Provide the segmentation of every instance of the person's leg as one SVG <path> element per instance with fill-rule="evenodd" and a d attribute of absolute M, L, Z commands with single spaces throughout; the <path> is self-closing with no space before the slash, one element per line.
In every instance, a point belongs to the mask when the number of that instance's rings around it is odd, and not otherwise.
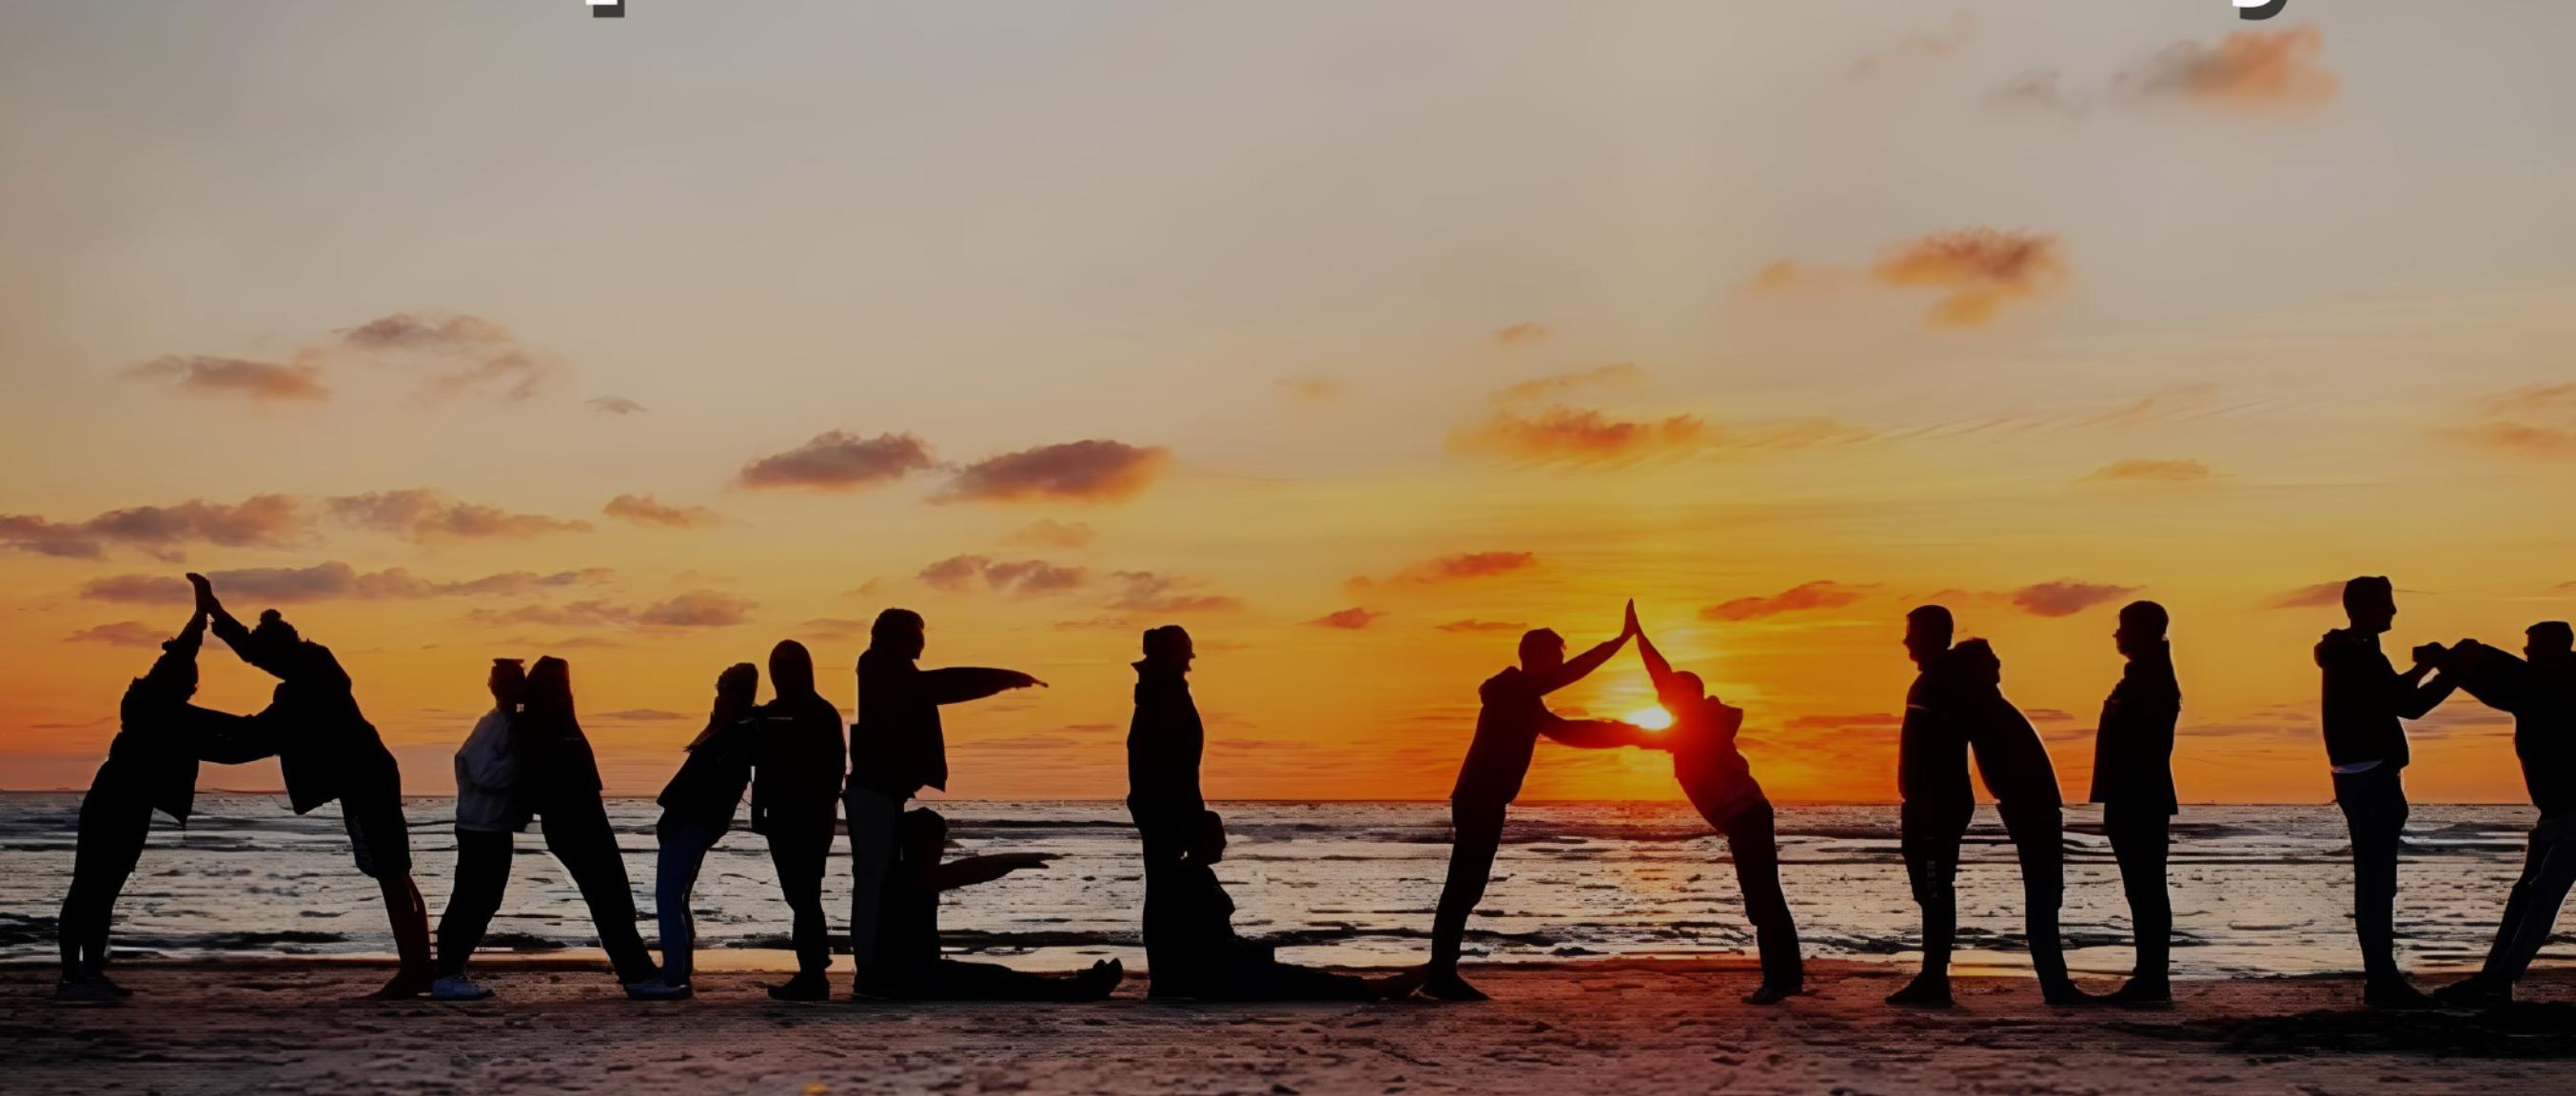
<path fill-rule="evenodd" d="M 1363 977 L 1273 961 L 1257 969 L 1228 975 L 1228 979 L 1246 988 L 1245 999 L 1296 1001 L 1367 1001 L 1380 999 L 1381 992 Z"/>
<path fill-rule="evenodd" d="M 427 991 L 436 974 L 424 901 L 410 874 L 411 860 L 407 821 L 402 811 L 398 789 L 375 789 L 344 794 L 339 801 L 357 869 L 378 883 L 396 945 L 401 969 L 375 996 L 408 997 Z"/>
<path fill-rule="evenodd" d="M 2025 897 L 2025 929 L 2035 974 L 2045 997 L 2056 1003 L 2077 997 L 2064 958 L 2060 919 L 2064 882 L 2062 809 L 1999 804 L 1999 812 L 2016 851 Z"/>
<path fill-rule="evenodd" d="M 2527 842 L 2525 863 L 2516 882 L 2509 889 L 2507 902 L 2479 977 L 2488 981 L 2510 983 L 2516 976 L 2507 972 L 2514 943 L 2523 922 L 2529 915 L 2532 893 L 2548 856 L 2550 843 L 2535 837 Z"/>
<path fill-rule="evenodd" d="M 1169 870 L 1183 859 L 1188 831 L 1172 813 L 1153 803 L 1130 799 L 1128 806 L 1139 836 L 1142 853 L 1142 871 L 1145 887 L 1145 907 L 1141 918 L 1148 976 L 1160 975 L 1166 985 L 1175 980 L 1186 955 L 1166 935 L 1155 913 L 1156 903 L 1163 892 Z"/>
<path fill-rule="evenodd" d="M 1114 961 L 1097 965 L 1084 972 L 1060 974 L 1025 973 L 1001 965 L 941 959 L 915 978 L 905 980 L 913 995 L 935 1000 L 1036 1001 L 1090 1001 L 1110 996 L 1124 972 Z"/>
<path fill-rule="evenodd" d="M 1500 843 L 1504 809 L 1453 805 L 1453 849 L 1434 919 L 1429 992 L 1436 996 L 1458 999 L 1480 999 L 1483 995 L 1464 982 L 1457 972 L 1467 920 L 1484 895 Z"/>
<path fill-rule="evenodd" d="M 1901 806 L 1901 850 L 1907 869 L 1912 894 L 1921 912 L 1923 963 L 1917 977 L 1887 1000 L 1901 1005 L 1942 1005 L 1950 1002 L 1948 971 L 1956 934 L 1955 882 L 1961 842 L 1973 810 L 1910 803 Z"/>
<path fill-rule="evenodd" d="M 792 939 L 799 967 L 791 992 L 798 995 L 811 993 L 816 1000 L 829 994 L 824 982 L 830 959 L 828 932 L 819 892 L 828 854 L 828 833 L 819 842 L 811 835 L 791 832 L 768 834 L 768 846 L 785 901 L 793 913 Z"/>
<path fill-rule="evenodd" d="M 662 981 L 666 986 L 689 986 L 693 974 L 694 928 L 692 905 L 694 885 L 709 852 L 723 833 L 713 825 L 691 822 L 674 822 L 660 835 L 656 875 L 656 912 L 663 958 Z"/>
<path fill-rule="evenodd" d="M 2169 962 L 2172 919 L 2167 874 L 2171 816 L 2159 805 L 2106 804 L 2103 813 L 2105 831 L 2119 869 L 2124 893 L 2131 912 L 2135 958 L 2130 982 L 2118 992 L 2123 999 L 2150 1002 L 2169 999 Z"/>
<path fill-rule="evenodd" d="M 2392 989 L 2405 983 L 2394 956 L 2394 900 L 2398 882 L 2398 860 L 2408 808 L 2396 772 L 2384 766 L 2364 773 L 2339 775 L 2336 780 L 2338 803 L 2346 817 L 2354 861 L 2354 913 L 2356 934 L 2362 953 L 2366 981 L 2375 988 Z"/>
<path fill-rule="evenodd" d="M 852 885 L 850 940 L 854 968 L 853 995 L 864 992 L 858 987 L 868 985 L 877 963 L 878 921 L 883 895 L 883 883 L 894 852 L 895 830 L 903 811 L 903 802 L 867 788 L 851 786 L 844 795 L 844 808 L 851 855 Z"/>
<path fill-rule="evenodd" d="M 1796 929 L 1780 880 L 1774 807 L 1766 800 L 1741 809 L 1728 819 L 1724 833 L 1749 921 L 1755 926 L 1762 971 L 1763 1004 L 1803 989 L 1803 966 Z"/>
<path fill-rule="evenodd" d="M 659 973 L 640 937 L 630 878 L 602 802 L 595 795 L 567 797 L 567 802 L 548 805 L 541 822 L 545 843 L 575 882 L 591 914 L 598 937 L 620 984 L 633 984 L 651 979 Z"/>
<path fill-rule="evenodd" d="M 2514 941 L 2497 971 L 2505 986 L 2519 980 L 2551 937 L 2562 906 L 2576 878 L 2576 843 L 2555 838 L 2534 844 L 2540 855 L 2538 864 L 2527 868 L 2522 881 L 2516 883 L 2517 896 L 2523 899 L 2525 907 L 2517 923 Z"/>
<path fill-rule="evenodd" d="M 58 938 L 64 982 L 101 977 L 107 955 L 113 905 L 137 863 L 148 836 L 152 809 L 146 797 L 95 787 L 82 803 L 72 879 L 58 918 Z"/>
<path fill-rule="evenodd" d="M 466 972 L 470 957 L 481 941 L 505 893 L 513 860 L 513 836 L 506 831 L 456 830 L 457 860 L 451 893 L 437 929 L 437 975 L 442 978 L 462 977 Z"/>

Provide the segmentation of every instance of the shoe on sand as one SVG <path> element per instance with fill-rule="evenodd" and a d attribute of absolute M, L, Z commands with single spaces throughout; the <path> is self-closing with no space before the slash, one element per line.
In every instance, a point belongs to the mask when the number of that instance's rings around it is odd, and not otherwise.
<path fill-rule="evenodd" d="M 1457 1002 L 1489 1001 L 1489 996 L 1476 988 L 1452 971 L 1429 977 L 1422 989 L 1423 993 L 1436 999 Z"/>
<path fill-rule="evenodd" d="M 2439 1007 L 2437 1001 L 2403 980 L 2398 979 L 2366 986 L 2363 997 L 2364 1005 L 2374 1009 L 2401 1010 L 2419 1010 Z"/>
<path fill-rule="evenodd" d="M 2131 1008 L 2159 1008 L 2170 1007 L 2172 1003 L 2170 984 L 2166 981 L 2150 981 L 2133 977 L 2114 992 L 2101 998 L 2102 1002 L 2113 1006 Z"/>
<path fill-rule="evenodd" d="M 494 996 L 494 992 L 462 974 L 437 978 L 431 985 L 429 991 L 431 998 L 442 1001 L 475 1001 L 488 999 Z"/>
<path fill-rule="evenodd" d="M 672 985 L 657 977 L 624 985 L 629 999 L 647 1001 L 670 1001 L 690 999 L 694 995 L 691 986 L 686 983 Z"/>
<path fill-rule="evenodd" d="M 1904 987 L 1886 997 L 1885 1002 L 1891 1006 L 1917 1008 L 1946 1008 L 1955 1005 L 1948 979 L 1919 975 Z"/>
<path fill-rule="evenodd" d="M 2070 983 L 2051 987 L 2043 987 L 2043 1001 L 2053 1008 L 2081 1008 L 2101 1003 L 2102 999 Z"/>
<path fill-rule="evenodd" d="M 829 984 L 823 978 L 798 975 L 788 982 L 768 987 L 767 993 L 772 999 L 784 1001 L 824 1001 L 830 998 Z"/>
<path fill-rule="evenodd" d="M 2492 982 L 2480 974 L 2437 989 L 2432 996 L 2435 1001 L 2446 1007 L 2465 1008 L 2502 1008 L 2514 1003 L 2510 983 Z"/>
<path fill-rule="evenodd" d="M 404 971 L 398 973 L 382 987 L 369 996 L 376 999 L 400 999 L 418 997 L 428 992 L 436 979 L 430 975 Z"/>
<path fill-rule="evenodd" d="M 1426 968 L 1415 968 L 1410 970 L 1367 980 L 1369 988 L 1379 1000 L 1395 1000 L 1410 997 L 1427 983 L 1429 975 Z"/>
<path fill-rule="evenodd" d="M 59 980 L 53 998 L 56 1004 L 90 1006 L 112 1006 L 122 1003 L 112 984 L 96 977 Z"/>
<path fill-rule="evenodd" d="M 1759 1006 L 1775 1005 L 1803 992 L 1802 985 L 1778 986 L 1765 982 L 1741 999 L 1744 1004 Z"/>

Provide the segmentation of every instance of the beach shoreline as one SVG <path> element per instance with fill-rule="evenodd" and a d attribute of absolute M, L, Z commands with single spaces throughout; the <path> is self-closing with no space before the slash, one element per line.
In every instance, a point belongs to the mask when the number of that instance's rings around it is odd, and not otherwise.
<path fill-rule="evenodd" d="M 1811 963 L 1811 993 L 1772 1010 L 1738 1003 L 1756 977 L 1749 960 L 1599 960 L 1478 965 L 1469 974 L 1497 999 L 1479 1004 L 1176 1003 L 1144 1000 L 1145 980 L 1133 977 L 1113 1000 L 1093 1005 L 770 1002 L 753 972 L 708 972 L 694 1001 L 650 1005 L 625 1000 L 599 965 L 572 957 L 499 957 L 476 966 L 500 996 L 472 1004 L 361 999 L 386 975 L 384 964 L 358 958 L 135 962 L 114 969 L 137 996 L 119 1008 L 67 1008 L 48 1001 L 53 971 L 30 963 L 0 968 L 0 1032 L 7 1033 L 7 1091 L 204 1093 L 543 1092 L 977 1092 L 1510 1093 L 1618 1092 L 2343 1093 L 2402 1087 L 2425 1094 L 2563 1091 L 2565 1058 L 2576 1057 L 2576 973 L 2543 971 L 2523 986 L 2524 1004 L 2503 1012 L 2374 1013 L 2360 1008 L 2357 979 L 2335 976 L 2212 979 L 2184 983 L 2171 1010 L 2051 1009 L 2026 978 L 1979 975 L 1959 979 L 1959 1009 L 1898 1011 L 1879 1002 L 1907 972 L 1894 963 Z"/>

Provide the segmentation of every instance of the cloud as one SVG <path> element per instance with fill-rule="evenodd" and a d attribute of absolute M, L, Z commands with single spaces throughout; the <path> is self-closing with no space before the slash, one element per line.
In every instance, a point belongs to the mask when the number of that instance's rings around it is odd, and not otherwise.
<path fill-rule="evenodd" d="M 599 413 L 623 416 L 646 412 L 647 408 L 638 402 L 624 397 L 609 395 L 605 395 L 588 400 L 586 404 Z"/>
<path fill-rule="evenodd" d="M 649 492 L 643 495 L 620 494 L 604 505 L 602 513 L 606 516 L 642 525 L 681 529 L 718 525 L 724 522 L 723 516 L 710 509 L 699 506 L 675 506 L 661 503 L 654 494 Z"/>
<path fill-rule="evenodd" d="M 541 515 L 510 513 L 492 506 L 461 502 L 437 490 L 418 488 L 327 498 L 324 505 L 334 518 L 353 525 L 391 533 L 417 543 L 452 539 L 525 538 L 554 533 L 588 531 L 591 527 L 587 521 L 557 519 Z"/>
<path fill-rule="evenodd" d="M 1155 614 L 1170 614 L 1235 611 L 1244 607 L 1241 600 L 1231 596 L 1193 592 L 1199 583 L 1194 580 L 1148 571 L 1118 571 L 1108 577 L 1119 589 L 1107 606 L 1114 611 Z"/>
<path fill-rule="evenodd" d="M 2113 462 L 2084 477 L 2081 482 L 2120 482 L 2197 483 L 2212 480 L 2216 474 L 2203 462 L 2186 459 L 2152 459 L 2132 458 Z"/>
<path fill-rule="evenodd" d="M 2068 273 L 2056 236 L 1980 227 L 1930 235 L 1896 245 L 1883 255 L 1870 273 L 1883 284 L 1901 287 L 1928 287 L 1941 291 L 1927 317 L 1934 327 L 1970 327 L 1986 325 L 2007 301 L 2035 297 L 2056 287 Z"/>
<path fill-rule="evenodd" d="M 2091 104 L 2087 98 L 2065 87 L 2060 74 L 2053 70 L 2039 69 L 2026 72 L 1995 88 L 1987 96 L 1988 104 L 1999 108 L 2033 110 L 2070 118 L 2079 118 L 2090 111 Z"/>
<path fill-rule="evenodd" d="M 2060 723 L 2073 721 L 2076 717 L 2071 713 L 2061 709 L 2045 707 L 2026 707 L 2022 710 L 2026 718 L 2035 723 Z"/>
<path fill-rule="evenodd" d="M 232 505 L 193 500 L 169 506 L 142 506 L 108 511 L 77 523 L 58 523 L 35 515 L 0 515 L 0 543 L 21 551 L 64 558 L 103 559 L 110 544 L 134 547 L 162 559 L 176 562 L 186 544 L 199 542 L 228 547 L 290 547 L 302 542 L 311 526 L 299 503 L 289 495 L 256 495 Z"/>
<path fill-rule="evenodd" d="M 1495 343 L 1508 346 L 1519 345 L 1533 345 L 1547 341 L 1552 336 L 1549 329 L 1537 323 L 1522 322 L 1506 326 L 1494 332 L 1492 338 Z"/>
<path fill-rule="evenodd" d="M 739 472 L 738 483 L 751 489 L 802 488 L 829 491 L 843 491 L 877 486 L 936 465 L 926 445 L 915 435 L 887 433 L 869 439 L 837 430 L 820 434 L 792 450 L 752 460 Z"/>
<path fill-rule="evenodd" d="M 93 626 L 67 635 L 63 642 L 87 642 L 126 647 L 155 648 L 172 636 L 170 632 L 146 625 L 138 621 L 127 620 Z"/>
<path fill-rule="evenodd" d="M 1746 283 L 1746 289 L 1758 293 L 1772 293 L 1827 288 L 1841 284 L 1846 273 L 1836 268 L 1813 266 L 1782 258 L 1766 265 Z"/>
<path fill-rule="evenodd" d="M 2060 580 L 2026 586 L 2012 592 L 2009 599 L 2013 604 L 2034 615 L 2052 618 L 2070 616 L 2097 605 L 2114 600 L 2134 592 L 2141 587 L 2111 585 Z"/>
<path fill-rule="evenodd" d="M 718 628 L 743 624 L 758 604 L 742 598 L 712 590 L 692 590 L 660 602 L 632 605 L 593 599 L 576 601 L 557 606 L 524 606 L 507 610 L 478 609 L 466 615 L 469 621 L 488 624 L 514 623 L 577 628 L 627 627 L 653 629 Z"/>
<path fill-rule="evenodd" d="M 1043 547 L 1076 548 L 1087 546 L 1095 540 L 1097 535 L 1094 529 L 1084 522 L 1064 523 L 1049 519 L 1039 519 L 1015 531 L 1004 538 L 1006 544 Z"/>
<path fill-rule="evenodd" d="M 1634 421 L 1610 418 L 1599 411 L 1551 407 L 1530 416 L 1504 410 L 1476 428 L 1451 435 L 1452 450 L 1496 454 L 1508 459 L 1588 465 L 1628 461 L 1659 453 L 1687 452 L 1701 447 L 1704 423 L 1694 415 L 1678 415 L 1656 421 Z"/>
<path fill-rule="evenodd" d="M 1850 71 L 1854 79 L 1876 78 L 1919 62 L 1949 56 L 1974 40 L 1978 28 L 1976 14 L 1972 9 L 1963 8 L 1953 14 L 1949 21 L 1938 29 L 1911 32 L 1891 46 L 1858 59 Z"/>
<path fill-rule="evenodd" d="M 1368 628 L 1374 621 L 1387 614 L 1362 607 L 1354 607 L 1341 610 L 1304 622 L 1308 626 L 1321 627 L 1344 630 L 1359 630 Z"/>
<path fill-rule="evenodd" d="M 590 713 L 589 718 L 603 721 L 650 722 L 677 721 L 691 718 L 683 713 L 651 708 L 633 708 L 622 710 Z"/>
<path fill-rule="evenodd" d="M 1465 634 L 1517 632 L 1526 630 L 1525 624 L 1517 622 L 1499 622 L 1469 618 L 1436 625 L 1437 629 L 1444 632 Z"/>
<path fill-rule="evenodd" d="M 825 639 L 847 639 L 868 635 L 871 629 L 871 622 L 845 618 L 814 618 L 799 624 L 796 629 L 797 633 Z"/>
<path fill-rule="evenodd" d="M 1302 375 L 1279 379 L 1275 384 L 1283 394 L 1294 400 L 1311 404 L 1325 404 L 1337 402 L 1347 394 L 1347 386 L 1339 379 L 1321 375 Z"/>
<path fill-rule="evenodd" d="M 440 399 L 459 395 L 489 393 L 511 401 L 528 399 L 541 391 L 556 371 L 499 324 L 473 315 L 396 312 L 339 332 L 338 351 L 359 353 L 374 363 L 421 375 L 423 395 Z"/>
<path fill-rule="evenodd" d="M 2112 93 L 2129 100 L 2174 100 L 2226 108 L 2311 107 L 2332 100 L 2339 91 L 2339 78 L 2321 65 L 2322 35 L 2317 26 L 2305 25 L 2278 30 L 2246 30 L 2232 33 L 2213 47 L 2189 40 L 2165 47 L 2137 68 L 2119 74 L 2112 82 Z"/>
<path fill-rule="evenodd" d="M 958 555 L 926 565 L 918 574 L 921 581 L 935 589 L 951 592 L 967 592 L 979 576 L 985 588 L 1023 598 L 1035 597 L 1077 589 L 1086 584 L 1089 574 L 1086 568 L 1054 565 L 1042 560 L 998 561 L 977 555 Z"/>
<path fill-rule="evenodd" d="M 1383 581 L 1391 586 L 1431 586 L 1510 573 L 1535 567 L 1538 561 L 1534 553 L 1518 551 L 1483 551 L 1442 556 L 1408 566 Z M 1363 576 L 1353 576 L 1346 584 L 1354 588 L 1368 588 L 1378 585 L 1379 581 Z"/>
<path fill-rule="evenodd" d="M 2265 607 L 2275 609 L 2328 607 L 2340 607 L 2345 583 L 2343 579 L 2306 586 L 2279 594 L 2266 602 Z"/>
<path fill-rule="evenodd" d="M 1558 373 L 1510 385 L 1496 391 L 1492 397 L 1493 402 L 1499 405 L 1521 404 L 1578 390 L 1631 385 L 1644 378 L 1644 371 L 1632 363 L 1618 363 L 1591 369 Z"/>
<path fill-rule="evenodd" d="M 542 574 L 524 571 L 500 573 L 462 581 L 430 581 L 399 567 L 376 572 L 361 572 L 345 563 L 334 561 L 306 567 L 250 568 L 209 572 L 208 577 L 219 595 L 229 600 L 288 603 L 340 600 L 392 600 L 449 597 L 517 596 L 608 581 L 614 572 L 602 567 Z M 102 577 L 85 584 L 78 595 L 87 600 L 152 604 L 187 604 L 194 596 L 184 580 L 175 576 L 130 574 Z"/>
<path fill-rule="evenodd" d="M 1818 714 L 1793 717 L 1784 724 L 1785 729 L 1795 730 L 1886 728 L 1894 728 L 1901 725 L 1902 719 L 1899 714 L 1883 712 L 1848 714 Z"/>
<path fill-rule="evenodd" d="M 757 603 L 732 595 L 710 590 L 694 590 L 642 607 L 634 617 L 638 624 L 649 627 L 690 628 L 727 627 L 743 623 Z"/>
<path fill-rule="evenodd" d="M 1033 499 L 1056 499 L 1086 501 L 1119 501 L 1132 496 L 1148 486 L 1168 460 L 1169 450 L 1159 447 L 1141 447 L 1104 439 L 1041 446 L 976 462 L 963 468 L 932 501 L 1009 501 Z"/>
<path fill-rule="evenodd" d="M 320 366 L 305 364 L 278 364 L 221 356 L 164 356 L 127 370 L 128 377 L 165 382 L 174 390 L 193 395 L 236 396 L 256 402 L 315 402 L 327 400 L 331 391 L 320 381 Z"/>
<path fill-rule="evenodd" d="M 2519 387 L 2482 398 L 2472 403 L 2466 424 L 2437 431 L 2452 440 L 2516 456 L 2555 458 L 2576 456 L 2576 382 Z"/>
<path fill-rule="evenodd" d="M 1774 595 L 1741 597 L 1705 607 L 1698 613 L 1702 619 L 1714 621 L 1741 621 L 1759 619 L 1794 612 L 1844 607 L 1858 602 L 1874 586 L 1845 584 L 1827 580 L 1817 580 L 1801 584 Z"/>

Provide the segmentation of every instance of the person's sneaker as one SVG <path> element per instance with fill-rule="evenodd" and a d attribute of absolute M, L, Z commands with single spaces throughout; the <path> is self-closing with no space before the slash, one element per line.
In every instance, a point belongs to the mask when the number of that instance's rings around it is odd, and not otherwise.
<path fill-rule="evenodd" d="M 2400 1010 L 2418 1010 L 2438 1007 L 2436 1000 L 2400 979 L 2372 984 L 2365 988 L 2363 999 L 2365 1006 L 2375 1009 Z"/>
<path fill-rule="evenodd" d="M 1123 962 L 1115 958 L 1098 962 L 1080 975 L 1078 981 L 1082 994 L 1091 999 L 1104 999 L 1112 995 L 1125 976 Z"/>
<path fill-rule="evenodd" d="M 2433 999 L 2444 1006 L 2467 1008 L 2497 1008 L 2511 1005 L 2514 1001 L 2510 983 L 2495 983 L 2479 975 L 2437 989 L 2433 994 Z"/>
<path fill-rule="evenodd" d="M 1396 1000 L 1409 997 L 1424 986 L 1428 979 L 1428 971 L 1424 967 L 1409 970 L 1368 980 L 1369 989 L 1379 1000 Z"/>
<path fill-rule="evenodd" d="M 132 991 L 121 986 L 103 974 L 92 974 L 87 976 L 87 980 L 106 987 L 107 991 L 120 1000 L 132 998 Z"/>
<path fill-rule="evenodd" d="M 59 980 L 53 998 L 56 1004 L 94 1006 L 110 1006 L 122 1003 L 113 985 L 96 978 L 82 978 Z"/>
<path fill-rule="evenodd" d="M 1801 985 L 1778 986 L 1765 982 L 1741 999 L 1744 1004 L 1759 1006 L 1775 1005 L 1803 992 Z"/>
<path fill-rule="evenodd" d="M 1423 993 L 1437 999 L 1456 1002 L 1469 1002 L 1490 1000 L 1489 996 L 1476 988 L 1453 971 L 1429 977 L 1422 989 Z"/>
<path fill-rule="evenodd" d="M 494 991 L 461 974 L 437 978 L 431 985 L 429 991 L 431 998 L 442 1001 L 477 1001 L 494 997 Z"/>
<path fill-rule="evenodd" d="M 2083 990 L 2071 983 L 2050 987 L 2043 987 L 2043 1000 L 2047 1005 L 2057 1008 L 2081 1008 L 2100 1003 L 2102 999 Z"/>
<path fill-rule="evenodd" d="M 829 999 L 830 991 L 828 983 L 822 977 L 811 977 L 799 974 L 788 982 L 768 987 L 767 992 L 772 999 L 784 1001 L 824 1001 Z"/>
<path fill-rule="evenodd" d="M 2171 1007 L 2172 999 L 2169 982 L 2161 980 L 2154 981 L 2132 978 L 2117 990 L 2101 999 L 2105 1003 L 2120 1007 L 2135 1008 L 2156 1008 Z"/>
<path fill-rule="evenodd" d="M 382 987 L 369 996 L 376 999 L 400 999 L 417 997 L 429 991 L 436 978 L 430 975 L 404 971 L 398 973 Z"/>
<path fill-rule="evenodd" d="M 672 985 L 657 977 L 642 981 L 626 984 L 624 988 L 629 999 L 647 1001 L 668 1001 L 689 999 L 694 996 L 691 986 L 686 983 Z"/>
<path fill-rule="evenodd" d="M 1915 1008 L 1950 1008 L 1954 1003 L 1948 979 L 1919 974 L 1904 987 L 1885 998 L 1885 1003 L 1892 1006 Z"/>

